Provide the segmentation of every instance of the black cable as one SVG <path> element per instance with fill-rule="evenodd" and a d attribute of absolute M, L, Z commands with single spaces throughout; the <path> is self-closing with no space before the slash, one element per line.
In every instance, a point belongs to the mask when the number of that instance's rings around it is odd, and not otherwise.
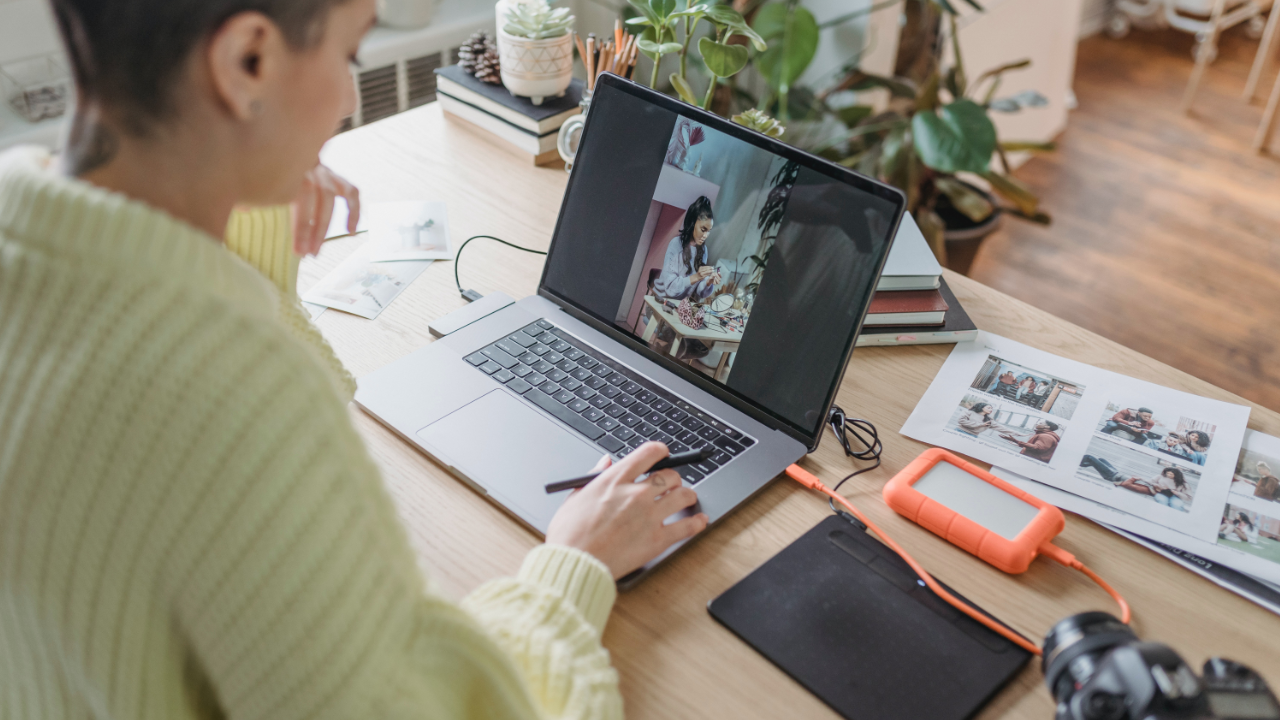
<path fill-rule="evenodd" d="M 455 258 L 454 264 L 455 272 L 455 282 L 460 295 L 469 302 L 479 298 L 481 296 L 473 290 L 464 291 L 460 283 L 459 274 L 459 270 L 460 258 L 463 251 L 469 243 L 476 239 L 489 239 L 518 250 L 533 254 L 542 255 L 547 255 L 547 252 L 523 247 L 493 236 L 485 235 L 477 235 L 469 238 L 461 244 Z M 475 297 L 468 296 L 468 293 L 473 293 Z"/>
<path fill-rule="evenodd" d="M 848 457 L 863 461 L 874 460 L 874 464 L 848 474 L 832 487 L 832 492 L 838 492 L 841 486 L 852 478 L 880 467 L 883 445 L 873 424 L 864 419 L 848 418 L 841 407 L 833 405 L 828 416 L 828 424 Z M 850 440 L 850 435 L 863 449 L 855 450 Z M 833 499 L 829 498 L 828 502 L 834 512 L 841 512 L 835 507 Z"/>

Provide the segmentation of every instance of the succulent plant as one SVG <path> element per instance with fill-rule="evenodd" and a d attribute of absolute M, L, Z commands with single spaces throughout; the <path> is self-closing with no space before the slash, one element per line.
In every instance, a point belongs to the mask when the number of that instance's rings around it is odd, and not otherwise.
<path fill-rule="evenodd" d="M 506 12 L 503 30 L 510 35 L 532 39 L 544 39 L 564 36 L 568 33 L 575 19 L 568 8 L 554 8 L 545 0 L 535 0 L 531 2 L 513 2 Z"/>
<path fill-rule="evenodd" d="M 762 133 L 767 136 L 775 139 L 781 137 L 785 131 L 785 127 L 775 119 L 757 109 L 752 108 L 731 118 L 732 122 Z"/>

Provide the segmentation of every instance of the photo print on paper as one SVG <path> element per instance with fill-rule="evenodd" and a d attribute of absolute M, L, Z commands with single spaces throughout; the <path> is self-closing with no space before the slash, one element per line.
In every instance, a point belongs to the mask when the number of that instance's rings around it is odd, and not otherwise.
<path fill-rule="evenodd" d="M 1034 370 L 993 355 L 988 357 L 970 387 L 1003 400 L 1067 420 L 1071 419 L 1079 400 L 1085 389 L 1083 385 Z"/>
<path fill-rule="evenodd" d="M 1076 472 L 1076 477 L 1090 482 L 1110 485 L 1174 510 L 1190 512 L 1201 478 L 1200 471 L 1185 462 L 1179 463 L 1171 457 L 1163 457 L 1157 453 L 1150 453 L 1124 442 L 1105 437 L 1093 436 Z"/>
<path fill-rule="evenodd" d="M 1241 450 L 1229 492 L 1235 495 L 1271 502 L 1280 506 L 1280 470 L 1280 459 L 1245 448 Z"/>
<path fill-rule="evenodd" d="M 1217 545 L 1228 547 L 1260 557 L 1273 563 L 1280 563 L 1280 518 L 1269 516 L 1259 512 L 1227 503 L 1219 528 Z"/>
<path fill-rule="evenodd" d="M 1029 411 L 1027 407 L 1012 401 L 995 401 L 986 396 L 971 393 L 965 395 L 947 424 L 947 428 L 968 437 L 974 438 L 990 446 L 1013 452 L 1040 462 L 1047 463 L 1051 461 L 1061 439 L 1063 428 L 1058 421 Z"/>
<path fill-rule="evenodd" d="M 1147 448 L 1198 465 L 1204 466 L 1216 429 L 1216 425 L 1171 413 L 1156 411 L 1145 405 L 1131 406 L 1110 401 L 1095 429 L 1098 433 Z"/>

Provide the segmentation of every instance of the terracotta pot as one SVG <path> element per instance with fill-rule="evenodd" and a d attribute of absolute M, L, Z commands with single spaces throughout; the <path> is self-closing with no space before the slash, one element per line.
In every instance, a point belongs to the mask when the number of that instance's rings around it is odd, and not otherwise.
<path fill-rule="evenodd" d="M 934 209 L 944 222 L 945 228 L 944 236 L 946 243 L 948 268 L 961 274 L 967 275 L 984 239 L 1002 225 L 1003 211 L 999 208 L 994 196 L 978 187 L 968 184 L 974 190 L 984 195 L 996 209 L 988 218 L 980 222 L 975 222 L 954 208 L 946 196 L 940 196 Z"/>
<path fill-rule="evenodd" d="M 567 33 L 560 37 L 535 40 L 514 36 L 499 29 L 497 40 L 502 83 L 514 95 L 529 97 L 534 105 L 540 105 L 545 97 L 562 96 L 572 81 L 574 49 L 572 35 Z"/>
<path fill-rule="evenodd" d="M 380 24 L 394 28 L 413 29 L 424 27 L 429 24 L 434 14 L 437 4 L 437 0 L 378 0 L 378 17 Z"/>

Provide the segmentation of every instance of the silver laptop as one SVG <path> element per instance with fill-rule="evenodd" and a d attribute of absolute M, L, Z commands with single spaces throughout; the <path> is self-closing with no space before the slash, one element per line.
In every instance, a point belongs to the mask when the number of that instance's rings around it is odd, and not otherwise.
<path fill-rule="evenodd" d="M 662 440 L 674 452 L 710 446 L 713 458 L 678 471 L 699 496 L 699 509 L 715 523 L 816 446 L 906 203 L 897 190 L 615 76 L 604 76 L 597 86 L 536 297 L 526 297 L 360 379 L 356 399 L 359 406 L 537 532 L 543 533 L 567 493 L 547 495 L 544 484 L 587 473 L 605 453 L 620 458 L 647 440 Z M 663 557 L 622 581 L 630 585 Z"/>

